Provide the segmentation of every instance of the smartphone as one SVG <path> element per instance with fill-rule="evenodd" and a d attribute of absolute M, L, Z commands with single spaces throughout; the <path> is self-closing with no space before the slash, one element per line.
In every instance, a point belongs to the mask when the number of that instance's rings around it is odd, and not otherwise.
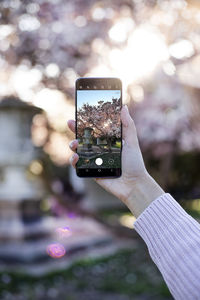
<path fill-rule="evenodd" d="M 122 127 L 120 115 L 122 104 L 122 83 L 120 79 L 116 78 L 80 78 L 76 80 L 76 138 L 79 142 L 77 152 L 79 159 L 76 165 L 76 172 L 78 177 L 87 177 L 116 178 L 121 176 L 122 131 Z"/>

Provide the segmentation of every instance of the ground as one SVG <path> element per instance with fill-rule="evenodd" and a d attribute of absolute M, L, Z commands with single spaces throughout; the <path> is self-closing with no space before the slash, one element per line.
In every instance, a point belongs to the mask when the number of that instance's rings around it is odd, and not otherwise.
<path fill-rule="evenodd" d="M 94 258 L 90 251 L 86 257 L 78 260 L 69 267 L 59 271 L 58 270 L 39 277 L 35 277 L 28 275 L 23 272 L 19 273 L 17 266 L 15 272 L 0 272 L 0 300 L 46 300 L 50 299 L 73 300 L 164 300 L 171 300 L 173 299 L 158 269 L 151 259 L 145 244 L 136 232 L 132 229 L 120 226 L 120 217 L 124 215 L 124 211 L 118 210 L 111 210 L 99 212 L 98 218 L 112 230 L 113 234 L 117 235 L 122 245 L 123 245 L 129 240 L 132 246 L 117 250 L 115 253 L 103 255 L 100 250 L 99 257 Z M 187 211 L 199 221 L 200 213 L 192 208 L 197 201 L 187 204 Z M 68 255 L 65 260 L 69 260 Z M 112 242 L 113 246 L 116 243 Z"/>
<path fill-rule="evenodd" d="M 150 258 L 144 243 L 140 241 L 137 248 L 118 251 L 116 254 L 102 258 L 94 259 L 87 259 L 77 262 L 67 270 L 55 272 L 39 278 L 35 278 L 24 274 L 10 273 L 5 273 L 0 275 L 0 296 L 1 300 L 42 300 L 51 299 L 74 300 L 82 299 L 83 300 L 147 300 L 162 300 L 173 299 L 170 294 L 157 268 L 153 263 Z"/>

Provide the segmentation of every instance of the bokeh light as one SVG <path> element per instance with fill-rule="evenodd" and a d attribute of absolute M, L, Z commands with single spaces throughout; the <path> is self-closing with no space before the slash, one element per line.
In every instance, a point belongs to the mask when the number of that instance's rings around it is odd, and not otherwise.
<path fill-rule="evenodd" d="M 19 21 L 19 26 L 20 30 L 25 31 L 33 31 L 39 29 L 40 25 L 40 24 L 39 20 L 35 17 L 28 14 L 24 14 L 20 16 Z"/>
<path fill-rule="evenodd" d="M 174 57 L 178 59 L 188 58 L 192 56 L 195 52 L 193 45 L 189 40 L 180 40 L 175 43 L 171 45 L 170 45 L 169 49 L 169 53 Z"/>
<path fill-rule="evenodd" d="M 122 225 L 124 226 L 132 229 L 133 227 L 133 225 L 136 220 L 136 219 L 135 217 L 130 215 L 131 214 L 125 214 L 121 216 L 119 220 Z"/>
<path fill-rule="evenodd" d="M 47 66 L 45 70 L 45 74 L 49 77 L 58 77 L 60 73 L 60 70 L 57 64 L 52 63 L 48 65 Z"/>
<path fill-rule="evenodd" d="M 30 171 L 35 175 L 40 175 L 42 173 L 43 169 L 42 163 L 40 161 L 36 160 L 35 160 L 33 161 L 32 161 L 29 167 Z"/>
<path fill-rule="evenodd" d="M 58 238 L 62 239 L 70 237 L 72 234 L 72 233 L 69 227 L 67 226 L 63 226 L 65 227 L 60 227 L 56 228 L 56 229 L 55 231 L 58 236 Z"/>
<path fill-rule="evenodd" d="M 71 211 L 72 212 L 67 212 L 66 216 L 69 218 L 74 219 L 77 217 L 77 214 Z"/>
<path fill-rule="evenodd" d="M 54 258 L 59 258 L 63 257 L 66 253 L 65 247 L 62 244 L 58 243 L 51 243 L 53 244 L 49 244 L 46 249 L 47 254 L 51 257 Z"/>
<path fill-rule="evenodd" d="M 109 36 L 113 41 L 118 42 L 123 42 L 127 40 L 128 34 L 129 34 L 133 31 L 135 24 L 133 19 L 129 18 L 125 18 L 123 19 L 119 19 L 121 20 L 117 21 L 109 31 Z"/>

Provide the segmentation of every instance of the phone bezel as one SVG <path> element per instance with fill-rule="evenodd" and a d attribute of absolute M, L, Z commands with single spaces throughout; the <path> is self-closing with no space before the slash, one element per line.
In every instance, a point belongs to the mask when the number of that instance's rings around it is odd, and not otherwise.
<path fill-rule="evenodd" d="M 95 82 L 102 84 L 105 83 L 110 85 L 114 87 L 114 84 L 116 87 L 116 82 L 119 86 L 119 88 L 112 88 L 121 91 L 121 109 L 122 107 L 122 82 L 119 78 L 111 77 L 81 77 L 76 80 L 75 85 L 75 117 L 76 123 L 75 128 L 76 140 L 77 138 L 77 90 L 79 90 L 79 88 L 80 82 L 83 86 L 92 85 L 90 84 L 95 85 Z M 122 168 L 92 168 L 94 169 L 88 168 L 80 168 L 76 167 L 76 173 L 78 177 L 80 177 L 85 178 L 83 177 L 92 178 L 117 178 L 121 176 L 122 174 Z M 122 165 L 122 122 L 121 124 L 121 144 L 120 159 Z M 88 88 L 85 90 L 96 90 L 93 88 Z M 104 90 L 108 90 L 106 89 L 101 89 Z"/>

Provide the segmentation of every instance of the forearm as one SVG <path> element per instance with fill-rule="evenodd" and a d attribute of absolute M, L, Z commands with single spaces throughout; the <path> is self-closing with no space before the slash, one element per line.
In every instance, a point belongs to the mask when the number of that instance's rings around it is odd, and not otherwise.
<path fill-rule="evenodd" d="M 136 218 L 157 198 L 166 192 L 163 191 L 163 190 L 153 178 L 147 173 L 146 173 L 138 180 L 134 181 L 132 184 L 132 189 L 125 202 L 128 207 L 133 214 Z"/>
<path fill-rule="evenodd" d="M 150 255 L 162 274 L 171 292 L 175 299 L 180 300 L 186 299 L 189 300 L 200 299 L 200 247 L 200 225 L 190 216 L 181 207 L 169 194 L 163 194 L 149 205 L 136 221 L 134 225 L 135 230 L 141 235 L 148 247 Z"/>

